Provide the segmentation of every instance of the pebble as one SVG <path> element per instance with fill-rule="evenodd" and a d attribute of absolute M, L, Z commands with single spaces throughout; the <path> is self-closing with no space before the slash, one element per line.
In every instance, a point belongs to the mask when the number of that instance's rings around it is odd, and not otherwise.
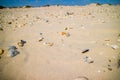
<path fill-rule="evenodd" d="M 89 51 L 89 49 L 84 49 L 83 48 L 82 53 L 85 53 Z"/>
<path fill-rule="evenodd" d="M 111 45 L 111 48 L 114 49 L 119 49 L 120 47 L 120 46 L 116 45 Z"/>
<path fill-rule="evenodd" d="M 4 52 L 4 50 L 0 49 L 0 54 L 1 56 Z"/>

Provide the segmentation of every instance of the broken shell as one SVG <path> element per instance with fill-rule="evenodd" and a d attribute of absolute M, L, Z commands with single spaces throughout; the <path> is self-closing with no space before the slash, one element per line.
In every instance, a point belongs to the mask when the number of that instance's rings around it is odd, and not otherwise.
<path fill-rule="evenodd" d="M 4 52 L 4 50 L 0 49 L 0 54 L 1 56 Z"/>

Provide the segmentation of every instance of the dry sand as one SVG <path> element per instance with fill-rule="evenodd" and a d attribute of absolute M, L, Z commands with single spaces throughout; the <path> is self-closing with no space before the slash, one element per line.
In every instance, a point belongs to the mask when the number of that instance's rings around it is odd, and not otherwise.
<path fill-rule="evenodd" d="M 120 48 L 116 49 L 111 48 L 111 45 L 115 45 L 120 46 L 120 41 L 119 43 L 120 35 L 120 5 L 103 5 L 99 6 L 99 5 L 92 4 L 85 6 L 52 6 L 48 7 L 28 8 L 24 8 L 2 9 L 0 11 L 0 25 L 4 31 L 0 30 L 0 48 L 4 50 L 4 54 L 0 55 L 1 56 L 0 61 L 0 80 L 84 80 L 77 77 L 84 76 L 91 80 L 120 80 L 120 70 L 118 67 L 118 61 L 120 58 Z M 18 51 L 21 53 L 13 57 L 7 57 L 8 51 L 8 46 L 12 46 L 12 45 L 16 46 Z M 23 47 L 20 47 L 16 44 L 21 40 L 25 40 L 26 42 Z M 83 49 L 89 49 L 89 51 L 85 53 L 81 53 Z M 87 56 L 89 61 L 85 62 L 83 58 Z M 39 41 L 41 37 L 45 38 L 43 40 Z M 87 63 L 90 61 L 95 61 L 92 63 Z M 48 43 L 53 43 L 51 45 Z"/>

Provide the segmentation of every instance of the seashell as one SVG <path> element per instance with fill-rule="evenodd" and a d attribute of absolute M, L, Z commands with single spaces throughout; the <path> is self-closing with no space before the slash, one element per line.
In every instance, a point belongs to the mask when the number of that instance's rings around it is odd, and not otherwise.
<path fill-rule="evenodd" d="M 64 30 L 68 30 L 67 26 Z"/>
<path fill-rule="evenodd" d="M 73 80 L 90 80 L 86 77 L 84 76 L 80 76 L 77 78 Z"/>
<path fill-rule="evenodd" d="M 17 44 L 19 47 L 23 47 L 26 42 L 27 41 L 21 40 L 22 41 L 17 43 Z"/>
<path fill-rule="evenodd" d="M 16 44 L 20 47 L 23 47 L 24 43 L 23 45 L 21 42 L 19 42 Z"/>
<path fill-rule="evenodd" d="M 71 35 L 68 33 L 66 33 L 66 37 L 69 37 Z"/>
<path fill-rule="evenodd" d="M 3 28 L 0 27 L 0 31 L 3 31 Z"/>
<path fill-rule="evenodd" d="M 16 56 L 19 52 L 15 49 L 18 49 L 14 46 L 9 46 L 8 51 L 7 57 L 8 55 L 8 57 L 12 57 Z"/>
<path fill-rule="evenodd" d="M 11 57 L 12 57 L 16 56 L 19 52 L 17 50 L 11 49 L 8 51 L 8 55 L 6 56 Z"/>
<path fill-rule="evenodd" d="M 4 52 L 4 50 L 0 49 L 0 54 L 1 56 Z"/>
<path fill-rule="evenodd" d="M 61 32 L 61 35 L 65 35 L 67 37 L 71 36 L 70 35 L 70 33 L 66 32 L 68 33 L 64 32 Z"/>
<path fill-rule="evenodd" d="M 12 50 L 10 49 L 16 50 L 17 49 L 16 46 L 9 46 L 8 50 Z"/>
<path fill-rule="evenodd" d="M 120 47 L 120 46 L 116 45 L 111 45 L 111 48 L 114 49 L 119 49 Z"/>
<path fill-rule="evenodd" d="M 85 53 L 89 51 L 89 49 L 84 49 L 83 48 L 82 53 Z"/>
<path fill-rule="evenodd" d="M 47 42 L 42 44 L 45 44 L 43 45 L 53 46 L 53 43 Z"/>
<path fill-rule="evenodd" d="M 66 35 L 66 32 L 61 32 L 61 35 Z"/>
<path fill-rule="evenodd" d="M 94 61 L 92 60 L 87 63 L 94 63 Z"/>
<path fill-rule="evenodd" d="M 39 40 L 40 43 L 41 40 L 42 42 L 44 38 L 42 36 Z"/>

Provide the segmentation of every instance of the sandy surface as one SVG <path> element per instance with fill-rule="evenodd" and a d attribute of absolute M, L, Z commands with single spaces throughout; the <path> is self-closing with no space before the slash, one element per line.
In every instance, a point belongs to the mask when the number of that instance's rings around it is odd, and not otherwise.
<path fill-rule="evenodd" d="M 3 29 L 3 31 L 0 31 L 0 48 L 4 50 L 4 54 L 0 55 L 1 56 L 0 61 L 0 80 L 84 80 L 82 79 L 78 79 L 79 76 L 84 76 L 91 80 L 120 80 L 120 70 L 118 67 L 118 61 L 120 58 L 120 48 L 116 49 L 111 48 L 111 45 L 115 45 L 120 46 L 120 6 L 118 5 L 114 6 L 104 5 L 99 6 L 95 5 L 90 5 L 86 6 L 52 6 L 48 7 L 28 8 L 0 9 L 0 25 Z M 17 47 L 17 49 L 20 53 L 13 57 L 7 57 L 8 51 L 8 46 L 12 46 L 12 45 Z M 26 42 L 23 47 L 20 47 L 16 44 L 21 40 L 25 40 Z M 89 49 L 89 51 L 85 53 L 81 52 L 85 49 Z M 88 61 L 85 63 L 84 59 L 87 55 Z M 41 37 L 45 38 L 41 41 L 39 41 Z M 89 63 L 89 61 L 95 61 L 93 63 Z M 52 45 L 46 44 L 48 43 L 52 43 Z"/>

